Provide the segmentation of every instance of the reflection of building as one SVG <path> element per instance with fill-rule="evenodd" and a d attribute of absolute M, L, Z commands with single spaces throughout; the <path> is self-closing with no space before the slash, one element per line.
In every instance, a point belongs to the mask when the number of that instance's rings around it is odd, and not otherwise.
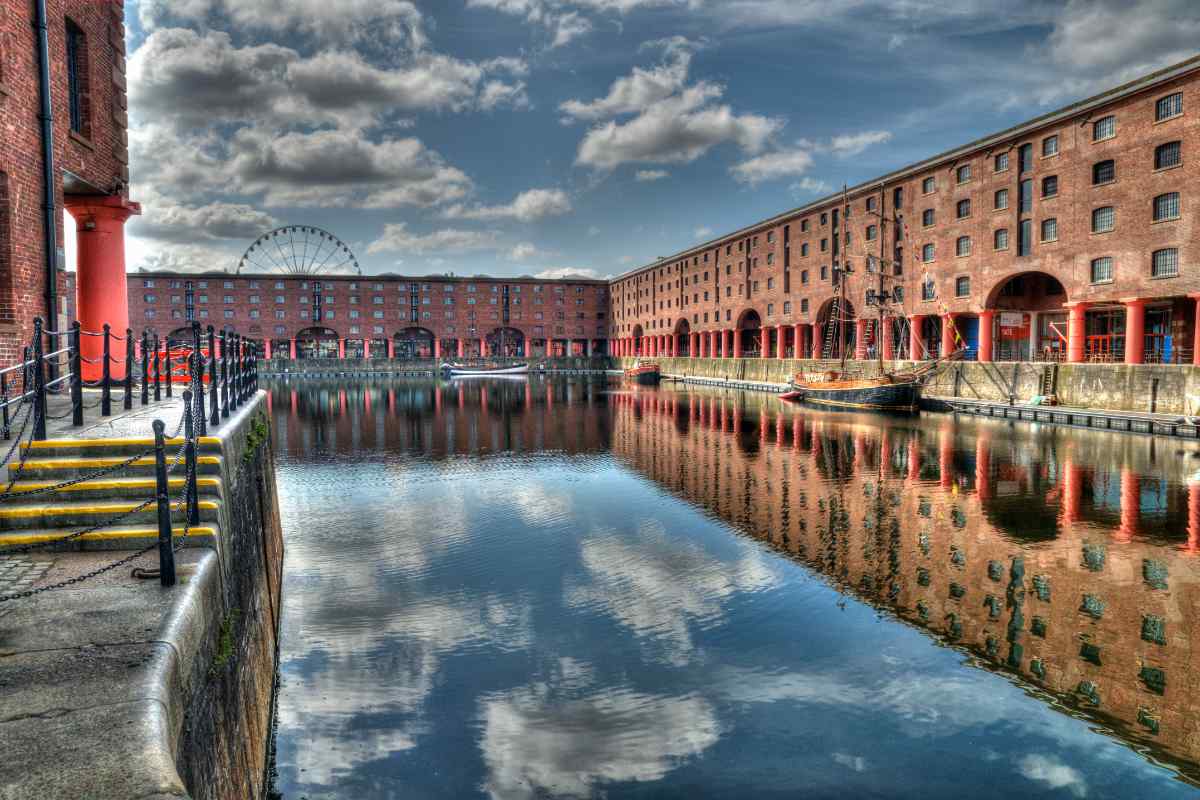
<path fill-rule="evenodd" d="M 279 382 L 268 387 L 268 401 L 275 424 L 277 447 L 284 458 L 326 451 L 375 457 L 390 453 L 414 453 L 438 459 L 460 455 L 483 455 L 510 452 L 560 452 L 570 454 L 606 452 L 610 438 L 607 413 L 596 413 L 608 403 L 603 384 L 566 384 L 532 379 L 508 382 L 459 381 L 436 384 L 427 381 L 386 380 L 377 382 L 359 381 L 349 384 L 306 379 L 295 383 Z"/>
<path fill-rule="evenodd" d="M 1057 429 L 1044 431 L 981 420 L 892 420 L 883 417 L 798 413 L 767 397 L 643 392 L 614 396 L 613 452 L 638 471 L 813 569 L 842 589 L 974 654 L 980 664 L 1052 693 L 1058 702 L 1106 725 L 1118 736 L 1175 766 L 1192 781 L 1200 782 L 1200 678 L 1193 643 L 1200 640 L 1200 563 L 1200 487 L 1159 478 L 1166 471 L 1152 439 Z"/>
<path fill-rule="evenodd" d="M 881 343 L 885 357 L 921 357 L 954 347 L 956 329 L 979 360 L 1048 360 L 1200 363 L 1200 347 L 1195 347 L 1200 245 L 1191 233 L 1200 196 L 1200 170 L 1193 153 L 1200 145 L 1192 115 L 1200 104 L 1199 57 L 851 188 L 844 203 L 840 192 L 626 273 L 612 282 L 613 351 L 619 355 L 836 357 L 844 345 L 854 357 Z M 904 293 L 902 310 L 911 324 L 876 332 L 864 290 L 877 284 L 867 257 L 879 261 Z M 842 338 L 825 338 L 838 269 L 849 264 L 858 274 L 847 287 L 850 304 Z"/>

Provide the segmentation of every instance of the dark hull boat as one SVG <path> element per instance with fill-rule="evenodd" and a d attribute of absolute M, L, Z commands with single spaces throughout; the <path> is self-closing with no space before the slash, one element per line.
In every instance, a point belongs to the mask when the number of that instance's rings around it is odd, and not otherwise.
<path fill-rule="evenodd" d="M 824 406 L 857 409 L 913 412 L 918 410 L 921 396 L 921 383 L 913 379 L 884 377 L 875 379 L 857 379 L 793 383 L 791 389 L 795 396 L 787 398 Z"/>
<path fill-rule="evenodd" d="M 634 366 L 624 371 L 624 378 L 632 380 L 641 385 L 655 385 L 659 383 L 661 379 L 661 374 L 659 366 L 654 363 L 639 363 Z"/>

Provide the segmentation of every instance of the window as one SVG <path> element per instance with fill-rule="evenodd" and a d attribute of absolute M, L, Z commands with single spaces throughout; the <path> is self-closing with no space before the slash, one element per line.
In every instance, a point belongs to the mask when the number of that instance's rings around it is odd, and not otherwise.
<path fill-rule="evenodd" d="M 956 279 L 955 285 L 956 297 L 968 297 L 970 294 L 970 277 L 966 276 L 961 276 Z"/>
<path fill-rule="evenodd" d="M 1057 155 L 1059 151 L 1059 141 L 1057 135 L 1051 135 L 1042 140 L 1042 156 L 1047 157 Z"/>
<path fill-rule="evenodd" d="M 994 172 L 1000 172 L 1007 171 L 1009 168 L 1009 154 L 1006 152 L 995 156 L 994 161 Z"/>
<path fill-rule="evenodd" d="M 1115 162 L 1110 159 L 1093 164 L 1092 175 L 1093 185 L 1099 185 L 1115 181 Z"/>
<path fill-rule="evenodd" d="M 1093 142 L 1109 139 L 1115 136 L 1115 116 L 1109 115 L 1093 123 Z"/>
<path fill-rule="evenodd" d="M 1056 218 L 1047 218 L 1042 221 L 1041 226 L 1041 242 L 1048 242 L 1056 241 L 1058 237 L 1057 232 L 1057 222 Z"/>
<path fill-rule="evenodd" d="M 1026 214 L 1032 211 L 1033 201 L 1033 180 L 1026 179 L 1021 181 L 1019 185 L 1019 213 Z"/>
<path fill-rule="evenodd" d="M 1153 219 L 1155 222 L 1178 219 L 1180 215 L 1180 202 L 1179 193 L 1173 192 L 1160 195 L 1154 198 L 1153 205 Z"/>
<path fill-rule="evenodd" d="M 801 284 L 803 285 L 808 284 L 809 280 L 809 274 L 808 270 L 801 270 Z"/>
<path fill-rule="evenodd" d="M 1113 258 L 1105 256 L 1091 260 L 1091 273 L 1090 277 L 1091 283 L 1105 283 L 1113 281 Z"/>
<path fill-rule="evenodd" d="M 1157 146 L 1155 150 L 1154 159 L 1154 167 L 1156 170 L 1169 168 L 1181 165 L 1181 142 L 1177 141 L 1173 141 Z"/>
<path fill-rule="evenodd" d="M 1115 226 L 1115 212 L 1113 207 L 1109 206 L 1093 209 L 1092 216 L 1092 233 L 1103 233 L 1112 231 Z"/>
<path fill-rule="evenodd" d="M 820 215 L 820 224 L 823 226 L 827 224 L 828 216 L 826 212 L 822 212 Z"/>
<path fill-rule="evenodd" d="M 923 226 L 928 227 L 934 224 L 934 209 L 925 209 L 922 213 L 922 222 Z"/>
<path fill-rule="evenodd" d="M 828 248 L 828 240 L 823 237 L 820 241 L 820 249 L 822 252 L 826 252 Z"/>
<path fill-rule="evenodd" d="M 71 131 L 86 137 L 90 137 L 89 112 L 88 57 L 86 36 L 82 30 L 71 21 L 66 20 L 66 60 L 68 83 L 68 106 Z"/>
<path fill-rule="evenodd" d="M 926 278 L 921 285 L 921 299 L 924 301 L 933 301 L 936 297 L 935 285 L 932 278 Z"/>
<path fill-rule="evenodd" d="M 153 294 L 145 294 L 142 300 L 146 303 L 152 303 L 156 302 L 156 296 Z"/>
<path fill-rule="evenodd" d="M 232 319 L 234 316 L 234 309 L 224 309 L 224 317 L 227 319 Z"/>
<path fill-rule="evenodd" d="M 1057 196 L 1058 192 L 1058 177 L 1054 175 L 1043 177 L 1042 184 L 1042 198 L 1049 198 Z"/>
<path fill-rule="evenodd" d="M 229 304 L 234 302 L 234 297 L 231 295 L 223 295 L 223 303 Z"/>
<path fill-rule="evenodd" d="M 1009 189 L 1000 189 L 995 192 L 994 199 L 994 210 L 1003 210 L 1008 208 L 1009 202 Z"/>
<path fill-rule="evenodd" d="M 962 184 L 971 181 L 971 165 L 969 164 L 959 166 L 956 170 L 956 177 L 957 183 Z"/>
<path fill-rule="evenodd" d="M 960 257 L 970 256 L 971 252 L 971 240 L 969 236 L 959 236 L 956 241 L 956 255 Z"/>
<path fill-rule="evenodd" d="M 806 218 L 801 220 L 800 227 L 801 232 L 807 232 L 809 229 L 809 220 Z"/>
<path fill-rule="evenodd" d="M 971 210 L 971 201 L 968 199 L 964 199 L 957 202 L 956 213 L 958 219 L 962 219 L 970 216 Z"/>
<path fill-rule="evenodd" d="M 876 237 L 877 233 L 877 229 L 875 225 L 869 225 L 866 229 L 865 237 L 867 241 L 874 241 Z"/>
<path fill-rule="evenodd" d="M 1008 231 L 1006 228 L 997 229 L 994 233 L 994 250 L 1007 250 L 1009 245 L 1008 238 Z"/>
<path fill-rule="evenodd" d="M 801 313 L 806 315 L 809 311 L 809 302 L 807 298 L 801 299 Z"/>
<path fill-rule="evenodd" d="M 790 315 L 792 312 L 791 302 L 786 300 L 783 304 L 783 315 Z"/>
<path fill-rule="evenodd" d="M 923 194 L 930 194 L 934 192 L 936 187 L 935 177 L 926 177 L 922 183 L 922 190 Z"/>
<path fill-rule="evenodd" d="M 1018 231 L 1018 243 L 1017 256 L 1027 256 L 1031 254 L 1032 248 L 1032 220 L 1025 219 L 1020 221 Z"/>
<path fill-rule="evenodd" d="M 801 257 L 807 257 L 809 253 L 809 247 L 808 243 L 802 243 L 801 246 L 801 252 L 800 250 Z"/>
<path fill-rule="evenodd" d="M 774 307 L 773 303 L 768 303 L 767 308 L 767 314 L 770 318 L 770 316 L 774 316 Z"/>
<path fill-rule="evenodd" d="M 1175 248 L 1166 248 L 1155 251 L 1152 256 L 1152 264 L 1151 277 L 1157 278 L 1178 276 L 1179 272 L 1178 261 L 1178 250 Z"/>
<path fill-rule="evenodd" d="M 1028 143 L 1020 146 L 1018 150 L 1019 170 L 1022 174 L 1032 170 L 1033 166 L 1033 145 Z"/>
<path fill-rule="evenodd" d="M 865 206 L 867 211 L 875 211 L 877 204 L 877 198 L 873 196 L 869 196 L 866 200 Z"/>
<path fill-rule="evenodd" d="M 1182 106 L 1183 100 L 1182 92 L 1178 92 L 1162 98 L 1156 102 L 1156 111 L 1155 115 L 1156 123 L 1181 115 L 1183 110 Z"/>
<path fill-rule="evenodd" d="M 935 246 L 931 243 L 923 244 L 922 251 L 922 260 L 925 262 L 931 262 L 934 260 L 935 252 Z"/>

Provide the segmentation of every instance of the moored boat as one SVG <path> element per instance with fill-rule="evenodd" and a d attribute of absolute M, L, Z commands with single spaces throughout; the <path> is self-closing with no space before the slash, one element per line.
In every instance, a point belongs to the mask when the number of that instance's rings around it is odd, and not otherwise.
<path fill-rule="evenodd" d="M 849 377 L 834 371 L 817 377 L 797 375 L 789 385 L 790 391 L 784 395 L 785 399 L 798 400 L 817 405 L 859 409 L 914 412 L 919 409 L 921 394 L 921 378 L 910 375 L 884 375 L 872 378 Z"/>
<path fill-rule="evenodd" d="M 661 372 L 658 364 L 653 362 L 644 362 L 638 361 L 634 366 L 629 368 L 624 371 L 624 377 L 643 385 L 654 385 L 660 382 L 661 378 Z"/>
<path fill-rule="evenodd" d="M 521 364 L 504 366 L 494 365 L 468 366 L 449 363 L 442 363 L 441 368 L 442 372 L 453 377 L 477 377 L 526 375 L 529 371 L 529 364 Z"/>

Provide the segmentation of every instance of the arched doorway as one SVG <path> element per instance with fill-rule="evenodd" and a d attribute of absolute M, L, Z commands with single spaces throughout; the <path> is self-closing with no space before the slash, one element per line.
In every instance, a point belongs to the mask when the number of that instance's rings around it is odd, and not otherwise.
<path fill-rule="evenodd" d="M 397 332 L 393 338 L 393 352 L 394 358 L 404 360 L 433 358 L 434 350 L 434 334 L 427 329 L 419 327 L 410 327 Z"/>
<path fill-rule="evenodd" d="M 493 355 L 504 358 L 519 358 L 524 356 L 525 336 L 520 330 L 509 327 L 502 327 L 494 330 L 486 336 L 488 352 Z"/>
<path fill-rule="evenodd" d="M 757 312 L 751 309 L 743 312 L 739 319 L 737 327 L 740 337 L 740 356 L 748 358 L 756 358 L 760 356 L 762 351 L 762 333 L 761 318 Z"/>
<path fill-rule="evenodd" d="M 690 324 L 687 319 L 681 318 L 677 323 L 675 327 L 674 334 L 676 338 L 676 353 L 678 357 L 690 357 L 690 342 L 691 338 L 690 331 Z"/>
<path fill-rule="evenodd" d="M 848 359 L 855 355 L 856 335 L 855 321 L 856 315 L 853 303 L 842 298 L 833 298 L 824 303 L 818 313 L 815 335 L 819 337 L 821 358 L 828 359 L 841 359 L 844 352 Z"/>
<path fill-rule="evenodd" d="M 643 330 L 641 325 L 635 325 L 632 332 L 632 336 L 634 343 L 634 355 L 639 356 L 643 355 Z"/>
<path fill-rule="evenodd" d="M 996 283 L 985 303 L 985 308 L 995 311 L 993 322 L 993 361 L 1056 361 L 1065 359 L 1067 352 L 1067 294 L 1062 283 L 1056 277 L 1040 272 L 1026 272 L 1013 275 Z M 1119 314 L 1098 314 L 1088 320 L 1088 351 L 1104 352 L 1109 357 L 1122 360 L 1124 351 L 1124 311 Z"/>
<path fill-rule="evenodd" d="M 314 326 L 301 330 L 296 336 L 296 353 L 298 359 L 325 358 L 338 359 L 339 351 L 339 337 L 336 331 L 324 327 Z"/>

